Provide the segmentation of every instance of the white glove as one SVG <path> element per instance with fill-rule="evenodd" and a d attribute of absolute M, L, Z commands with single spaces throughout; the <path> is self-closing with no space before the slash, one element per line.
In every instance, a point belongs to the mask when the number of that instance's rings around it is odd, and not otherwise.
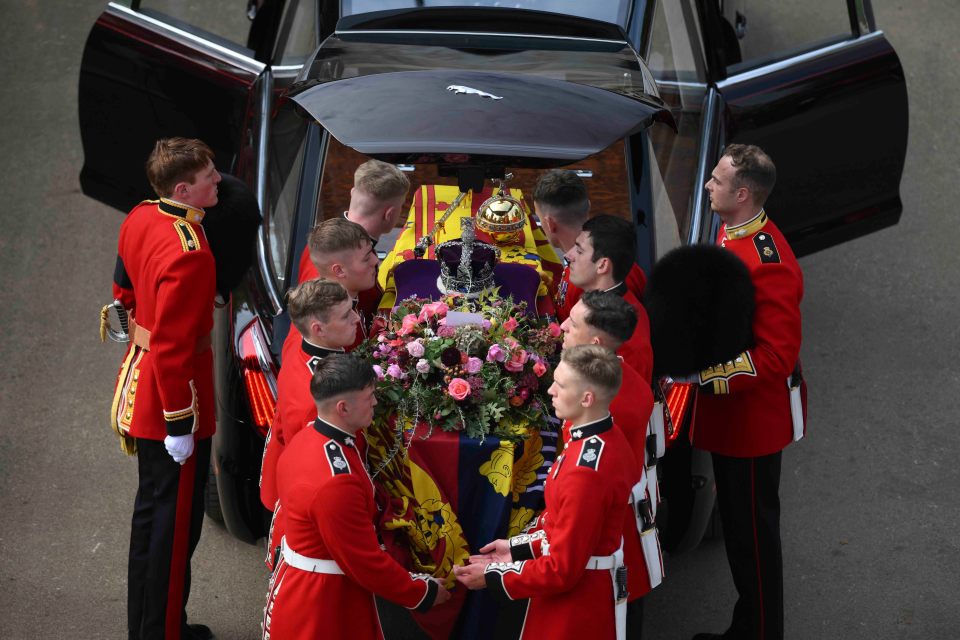
<path fill-rule="evenodd" d="M 181 436 L 166 436 L 164 440 L 164 444 L 169 455 L 177 462 L 182 465 L 192 454 L 194 450 L 194 437 L 192 433 Z"/>

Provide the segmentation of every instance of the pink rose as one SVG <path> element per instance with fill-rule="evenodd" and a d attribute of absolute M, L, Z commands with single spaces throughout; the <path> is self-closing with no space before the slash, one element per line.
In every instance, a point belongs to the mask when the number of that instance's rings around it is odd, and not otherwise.
<path fill-rule="evenodd" d="M 470 357 L 466 364 L 466 368 L 467 372 L 473 374 L 478 373 L 481 369 L 483 365 L 483 361 L 478 358 L 474 357 Z"/>
<path fill-rule="evenodd" d="M 448 305 L 442 302 L 432 302 L 423 306 L 419 315 L 419 321 L 425 321 L 435 316 L 440 317 L 445 317 L 449 309 Z"/>
<path fill-rule="evenodd" d="M 431 368 L 428 360 L 420 358 L 415 366 L 417 371 L 422 374 L 428 374 Z"/>
<path fill-rule="evenodd" d="M 403 319 L 401 329 L 397 332 L 401 335 L 406 335 L 411 333 L 416 330 L 418 323 L 418 317 L 412 314 L 407 314 Z"/>
<path fill-rule="evenodd" d="M 423 344 L 418 340 L 406 344 L 406 348 L 409 354 L 413 357 L 419 358 L 423 356 L 425 352 L 425 348 Z"/>
<path fill-rule="evenodd" d="M 503 349 L 499 344 L 494 344 L 489 347 L 486 357 L 487 362 L 503 362 L 506 357 L 506 353 Z"/>
<path fill-rule="evenodd" d="M 527 359 L 527 351 L 520 349 L 513 353 L 509 360 L 504 365 L 505 369 L 512 372 L 521 372 Z"/>
<path fill-rule="evenodd" d="M 405 377 L 404 373 L 400 366 L 396 364 L 391 364 L 388 368 L 386 374 L 396 379 L 401 379 Z"/>
<path fill-rule="evenodd" d="M 467 381 L 462 378 L 456 377 L 451 380 L 447 390 L 450 396 L 459 401 L 466 399 L 469 395 L 471 390 L 470 385 Z"/>
<path fill-rule="evenodd" d="M 555 338 L 562 336 L 562 330 L 560 325 L 555 322 L 550 322 L 548 326 L 548 330 L 550 335 Z"/>
<path fill-rule="evenodd" d="M 547 368 L 541 361 L 537 361 L 534 365 L 532 370 L 534 374 L 538 377 L 542 377 L 546 372 Z"/>
<path fill-rule="evenodd" d="M 377 365 L 373 365 L 373 369 L 376 375 L 379 380 L 383 380 L 384 376 L 384 372 L 381 366 Z"/>
<path fill-rule="evenodd" d="M 514 338 L 510 337 L 506 337 L 504 340 L 505 344 L 510 348 L 513 349 L 518 348 L 519 344 Z"/>
<path fill-rule="evenodd" d="M 519 324 L 515 318 L 511 317 L 503 323 L 503 328 L 507 331 L 511 332 L 517 328 Z"/>

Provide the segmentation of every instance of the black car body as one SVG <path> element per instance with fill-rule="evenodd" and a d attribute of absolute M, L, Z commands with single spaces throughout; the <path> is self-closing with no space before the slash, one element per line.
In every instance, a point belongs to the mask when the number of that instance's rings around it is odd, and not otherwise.
<path fill-rule="evenodd" d="M 264 214 L 251 270 L 217 315 L 215 337 L 219 410 L 213 469 L 216 490 L 208 507 L 236 537 L 252 542 L 265 534 L 267 519 L 258 497 L 260 458 L 275 399 L 280 346 L 289 327 L 281 296 L 298 277 L 298 260 L 315 220 L 342 212 L 353 169 L 368 155 L 407 165 L 414 185 L 447 181 L 473 182 L 512 171 L 527 194 L 542 167 L 567 166 L 585 175 L 594 209 L 629 216 L 635 224 L 642 268 L 676 245 L 713 241 L 719 225 L 701 188 L 727 142 L 760 144 L 776 160 L 780 179 L 766 209 L 801 256 L 896 223 L 901 213 L 899 186 L 908 140 L 905 78 L 896 54 L 874 23 L 868 0 L 824 0 L 814 19 L 790 20 L 799 7 L 752 6 L 748 16 L 737 3 L 702 0 L 571 3 L 560 0 L 517 2 L 526 9 L 455 5 L 467 3 L 396 1 L 388 11 L 372 0 L 268 0 L 254 24 L 246 47 L 153 10 L 111 2 L 94 26 L 84 51 L 79 92 L 80 121 L 85 157 L 80 183 L 85 193 L 124 211 L 150 193 L 139 162 L 159 136 L 200 136 L 214 147 L 219 168 L 239 176 L 255 193 Z M 667 390 L 675 426 L 661 470 L 665 546 L 677 552 L 695 545 L 703 535 L 714 503 L 710 457 L 688 446 L 691 388 L 676 384 Z M 495 112 L 493 100 L 446 91 L 453 85 L 475 85 L 525 98 Z M 466 99 L 479 108 L 455 111 Z M 459 120 L 444 120 L 453 108 Z"/>

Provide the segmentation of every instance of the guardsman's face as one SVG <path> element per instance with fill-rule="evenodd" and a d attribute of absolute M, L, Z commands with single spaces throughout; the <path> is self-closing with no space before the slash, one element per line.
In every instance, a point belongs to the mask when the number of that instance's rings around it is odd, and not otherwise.
<path fill-rule="evenodd" d="M 384 205 L 384 209 L 385 215 L 383 221 L 384 222 L 379 235 L 383 235 L 389 233 L 399 225 L 405 214 L 404 205 L 406 198 L 406 194 L 388 201 Z"/>
<path fill-rule="evenodd" d="M 588 310 L 582 301 L 578 301 L 571 310 L 569 316 L 561 325 L 561 329 L 564 333 L 563 344 L 563 348 L 566 349 L 580 345 L 591 344 L 595 335 L 590 326 L 585 319 Z"/>
<path fill-rule="evenodd" d="M 181 183 L 185 189 L 185 193 L 181 195 L 175 194 L 174 198 L 182 203 L 198 208 L 205 208 L 215 206 L 218 201 L 218 185 L 221 180 L 221 176 L 214 166 L 213 161 L 208 161 L 207 166 L 194 174 L 194 179 L 192 183 Z"/>
<path fill-rule="evenodd" d="M 577 237 L 573 247 L 564 256 L 568 262 L 570 282 L 581 289 L 590 290 L 594 289 L 594 284 L 598 277 L 596 264 L 593 260 L 593 245 L 590 233 L 582 230 Z"/>
<path fill-rule="evenodd" d="M 579 376 L 565 363 L 561 361 L 554 372 L 554 380 L 548 391 L 552 401 L 555 415 L 562 420 L 570 420 L 575 422 L 583 413 L 583 408 L 580 401 L 583 394 L 582 383 Z"/>
<path fill-rule="evenodd" d="M 344 252 L 344 258 L 341 263 L 345 274 L 344 279 L 341 283 L 348 291 L 356 293 L 372 288 L 376 282 L 379 260 L 371 242 L 366 241 L 358 248 Z"/>
<path fill-rule="evenodd" d="M 723 156 L 714 169 L 709 180 L 705 183 L 704 188 L 708 193 L 711 205 L 711 209 L 723 218 L 727 215 L 737 212 L 741 205 L 739 196 L 744 187 L 736 188 L 734 184 L 736 179 L 736 170 L 728 156 Z"/>
<path fill-rule="evenodd" d="M 377 403 L 375 395 L 375 384 L 365 389 L 347 394 L 346 399 L 350 412 L 350 427 L 357 430 L 364 429 L 369 426 L 372 422 L 374 414 L 374 408 Z"/>
<path fill-rule="evenodd" d="M 335 305 L 328 312 L 326 322 L 321 322 L 324 346 L 332 348 L 346 347 L 352 345 L 356 338 L 357 326 L 360 319 L 353 307 L 352 301 L 349 298 Z"/>

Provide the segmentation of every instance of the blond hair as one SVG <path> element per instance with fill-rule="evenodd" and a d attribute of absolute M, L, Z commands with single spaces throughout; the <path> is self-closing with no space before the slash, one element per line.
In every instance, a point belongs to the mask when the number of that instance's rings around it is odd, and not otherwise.
<path fill-rule="evenodd" d="M 308 242 L 311 259 L 315 264 L 320 265 L 328 264 L 332 255 L 348 250 L 362 248 L 367 243 L 373 244 L 373 240 L 361 225 L 341 217 L 327 219 L 320 223 L 311 231 Z"/>
<path fill-rule="evenodd" d="M 305 336 L 309 334 L 309 319 L 315 318 L 324 323 L 328 321 L 331 309 L 336 305 L 349 300 L 349 293 L 338 283 L 323 279 L 317 279 L 304 282 L 289 290 L 286 295 L 287 308 L 291 321 L 300 333 Z"/>
<path fill-rule="evenodd" d="M 608 400 L 612 399 L 618 392 L 622 381 L 622 366 L 620 360 L 613 351 L 605 347 L 590 344 L 572 347 L 562 350 L 561 361 L 569 367 L 580 377 L 587 388 L 592 388 L 597 394 Z"/>
<path fill-rule="evenodd" d="M 410 182 L 406 175 L 394 165 L 379 160 L 371 159 L 359 166 L 354 173 L 354 187 L 380 201 L 385 201 L 400 197 L 405 197 L 410 187 Z"/>

